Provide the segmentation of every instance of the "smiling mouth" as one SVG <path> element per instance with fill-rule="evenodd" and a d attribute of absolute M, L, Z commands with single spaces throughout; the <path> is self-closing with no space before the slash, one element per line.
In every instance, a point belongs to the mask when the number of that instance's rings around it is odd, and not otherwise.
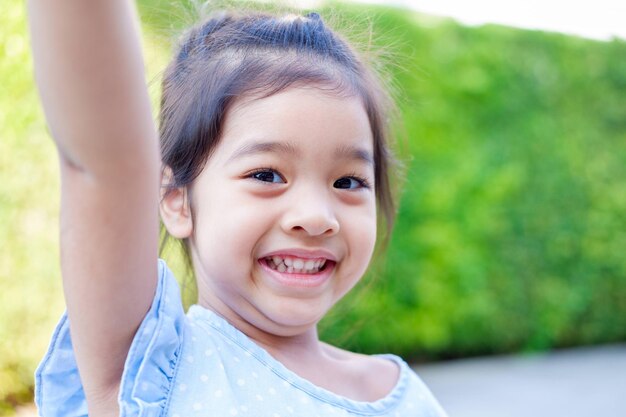
<path fill-rule="evenodd" d="M 277 256 L 273 256 L 264 258 L 268 267 L 279 272 L 284 273 L 307 274 L 314 274 L 318 273 L 326 268 L 328 260 L 324 258 L 314 259 L 306 259 L 289 256 Z"/>

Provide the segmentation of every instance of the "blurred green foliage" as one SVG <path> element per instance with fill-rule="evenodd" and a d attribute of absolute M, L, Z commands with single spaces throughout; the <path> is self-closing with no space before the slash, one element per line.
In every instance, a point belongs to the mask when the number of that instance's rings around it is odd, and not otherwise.
<path fill-rule="evenodd" d="M 492 25 L 476 28 L 462 27 L 452 22 L 386 10 L 376 16 L 376 29 L 395 41 L 402 68 L 396 68 L 402 111 L 408 138 L 407 179 L 397 224 L 385 265 L 362 294 L 337 306 L 336 322 L 329 323 L 324 334 L 337 341 L 353 328 L 355 320 L 363 323 L 344 344 L 351 348 L 369 352 L 391 350 L 416 360 L 543 349 L 626 340 L 626 171 L 626 41 L 596 42 L 568 36 L 519 30 Z"/>
<path fill-rule="evenodd" d="M 626 215 L 626 42 L 598 42 L 560 35 L 491 26 L 467 29 L 452 22 L 395 10 L 335 6 L 357 38 L 372 25 L 374 37 L 388 59 L 387 69 L 393 73 L 407 140 L 401 155 L 406 167 L 406 178 L 398 220 L 388 251 L 354 292 L 341 302 L 322 324 L 322 337 L 347 348 L 365 352 L 391 351 L 418 360 L 543 349 L 626 340 Z M 0 78 L 4 84 L 0 101 L 0 265 L 0 413 L 32 397 L 32 372 L 45 351 L 54 324 L 64 309 L 58 262 L 58 171 L 54 146 L 48 136 L 34 87 L 23 2 L 8 0 L 0 17 Z M 158 101 L 158 77 L 166 62 L 173 33 L 196 13 L 159 0 L 139 1 L 144 25 L 147 68 L 154 102 Z"/>
<path fill-rule="evenodd" d="M 24 4 L 19 1 L 4 2 L 0 16 L 0 77 L 2 85 L 0 99 L 0 250 L 0 413 L 5 412 L 10 405 L 28 400 L 32 396 L 30 392 L 34 368 L 50 338 L 51 322 L 59 318 L 63 303 L 60 288 L 56 226 L 58 211 L 58 180 L 54 146 L 46 136 L 44 123 L 34 88 L 24 14 Z"/>

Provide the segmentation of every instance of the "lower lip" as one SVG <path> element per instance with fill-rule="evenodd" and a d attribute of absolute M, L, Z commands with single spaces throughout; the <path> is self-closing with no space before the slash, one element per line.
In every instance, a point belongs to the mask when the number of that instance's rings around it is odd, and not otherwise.
<path fill-rule="evenodd" d="M 335 263 L 331 261 L 327 261 L 325 268 L 317 273 L 311 274 L 304 274 L 281 272 L 270 267 L 265 259 L 260 259 L 259 263 L 268 274 L 281 284 L 285 286 L 291 287 L 312 288 L 321 286 L 330 278 L 331 274 L 335 267 Z"/>

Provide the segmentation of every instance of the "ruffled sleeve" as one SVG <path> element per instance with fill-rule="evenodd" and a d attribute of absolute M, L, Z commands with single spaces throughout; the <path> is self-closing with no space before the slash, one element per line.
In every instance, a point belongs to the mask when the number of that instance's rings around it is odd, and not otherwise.
<path fill-rule="evenodd" d="M 171 386 L 175 377 L 183 339 L 185 316 L 177 282 L 163 260 L 159 260 L 157 289 L 151 307 L 136 333 L 126 360 L 119 391 L 120 416 L 125 417 L 130 416 L 155 417 L 164 415 L 168 402 Z M 70 417 L 87 416 L 87 406 L 74 355 L 66 312 L 54 331 L 51 343 L 47 352 L 35 373 L 35 401 L 41 417 Z"/>

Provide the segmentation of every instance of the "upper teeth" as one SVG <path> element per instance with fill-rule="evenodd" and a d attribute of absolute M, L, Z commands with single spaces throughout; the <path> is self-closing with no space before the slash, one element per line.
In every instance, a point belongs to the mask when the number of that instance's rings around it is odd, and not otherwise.
<path fill-rule="evenodd" d="M 276 255 L 266 258 L 268 265 L 274 269 L 276 269 L 281 272 L 318 272 L 325 264 L 327 260 L 323 258 L 319 259 L 306 259 L 288 256 L 284 257 Z"/>

